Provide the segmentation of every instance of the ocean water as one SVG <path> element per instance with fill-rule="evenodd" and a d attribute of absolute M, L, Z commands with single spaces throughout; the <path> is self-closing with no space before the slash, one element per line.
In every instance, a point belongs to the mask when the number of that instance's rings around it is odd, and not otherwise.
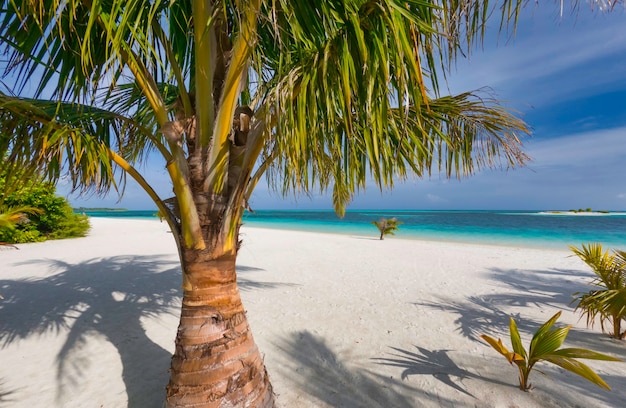
<path fill-rule="evenodd" d="M 553 249 L 567 249 L 569 245 L 579 246 L 583 243 L 596 242 L 602 243 L 606 248 L 626 250 L 626 213 L 614 213 L 603 215 L 575 215 L 557 214 L 528 211 L 400 211 L 396 210 L 384 211 L 348 211 L 344 218 L 338 218 L 333 211 L 277 211 L 261 210 L 254 213 L 245 213 L 243 222 L 246 226 L 378 237 L 378 230 L 371 222 L 383 217 L 390 218 L 395 217 L 402 223 L 394 236 L 398 238 L 462 242 Z M 91 217 L 156 218 L 156 210 L 147 211 L 85 211 Z M 386 239 L 394 239 L 393 235 Z"/>

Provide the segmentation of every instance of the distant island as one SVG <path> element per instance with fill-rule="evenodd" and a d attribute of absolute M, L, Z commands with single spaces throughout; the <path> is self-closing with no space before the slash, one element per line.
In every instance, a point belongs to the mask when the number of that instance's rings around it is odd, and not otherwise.
<path fill-rule="evenodd" d="M 101 208 L 93 207 L 95 208 L 87 207 L 79 207 L 74 209 L 75 212 L 96 212 L 94 211 L 103 212 L 121 212 L 128 211 L 127 209 L 123 208 Z"/>
<path fill-rule="evenodd" d="M 584 209 L 580 209 L 576 210 L 573 209 L 568 211 L 568 212 L 579 213 L 609 213 L 609 211 L 603 210 L 594 211 L 592 208 L 588 208 Z"/>
<path fill-rule="evenodd" d="M 566 215 L 604 215 L 625 214 L 622 212 L 613 212 L 605 210 L 594 210 L 591 208 L 584 209 L 572 209 L 565 211 L 561 210 L 551 211 L 543 211 L 539 214 L 545 214 Z"/>

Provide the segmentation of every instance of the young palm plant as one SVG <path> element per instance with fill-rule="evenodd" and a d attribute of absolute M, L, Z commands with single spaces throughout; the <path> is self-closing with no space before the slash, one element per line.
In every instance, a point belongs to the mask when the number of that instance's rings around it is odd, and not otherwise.
<path fill-rule="evenodd" d="M 399 225 L 403 223 L 399 221 L 395 217 L 389 219 L 381 217 L 379 221 L 373 221 L 372 224 L 378 228 L 380 232 L 380 240 L 383 240 L 385 235 L 394 235 L 395 231 L 399 229 Z"/>
<path fill-rule="evenodd" d="M 528 352 L 523 346 L 517 326 L 513 318 L 510 319 L 510 336 L 513 350 L 509 351 L 502 343 L 500 339 L 496 340 L 488 335 L 481 335 L 482 338 L 507 359 L 509 363 L 518 365 L 519 373 L 520 389 L 526 391 L 530 389 L 529 376 L 536 363 L 543 361 L 551 363 L 580 376 L 603 388 L 610 390 L 608 384 L 589 367 L 577 360 L 581 358 L 588 359 L 610 361 L 623 361 L 616 358 L 589 350 L 578 348 L 560 348 L 569 332 L 570 326 L 552 329 L 562 312 L 558 312 L 538 329 L 532 338 Z"/>
<path fill-rule="evenodd" d="M 8 208 L 0 207 L 0 229 L 11 229 L 15 228 L 15 225 L 19 223 L 27 220 L 26 213 L 36 212 L 41 211 L 35 208 L 30 207 Z"/>
<path fill-rule="evenodd" d="M 14 230 L 17 224 L 24 222 L 28 222 L 27 213 L 33 214 L 40 213 L 43 211 L 37 208 L 25 206 L 12 208 L 0 206 L 0 230 L 6 229 L 10 230 Z M 0 245 L 5 246 L 9 246 L 14 248 L 18 248 L 10 244 L 4 242 L 0 242 Z"/>
<path fill-rule="evenodd" d="M 602 245 L 598 243 L 592 243 L 587 245 L 583 244 L 581 248 L 569 247 L 572 251 L 592 269 L 596 276 L 592 283 L 598 288 L 585 293 L 575 292 L 576 310 L 580 310 L 582 315 L 586 317 L 588 327 L 593 325 L 598 317 L 603 332 L 606 332 L 605 325 L 608 321 L 612 327 L 609 334 L 616 339 L 624 339 L 626 335 L 626 330 L 622 331 L 622 321 L 626 319 L 626 252 L 617 250 L 611 254 L 607 251 L 603 251 Z"/>

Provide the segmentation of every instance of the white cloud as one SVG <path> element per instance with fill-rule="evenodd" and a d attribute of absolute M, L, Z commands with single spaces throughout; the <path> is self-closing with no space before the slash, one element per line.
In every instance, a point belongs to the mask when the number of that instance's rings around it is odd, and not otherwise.
<path fill-rule="evenodd" d="M 610 163 L 626 163 L 626 127 L 612 129 L 592 131 L 555 138 L 534 141 L 530 140 L 527 144 L 527 152 L 534 159 L 529 167 L 563 165 L 577 167 L 589 166 L 602 167 Z"/>
<path fill-rule="evenodd" d="M 427 195 L 427 200 L 431 203 L 437 204 L 449 202 L 446 199 L 434 194 L 430 193 L 428 194 Z"/>
<path fill-rule="evenodd" d="M 618 80 L 622 89 L 626 86 L 623 67 L 626 62 L 626 32 L 623 28 L 623 13 L 600 14 L 581 13 L 578 17 L 564 17 L 562 22 L 555 21 L 554 12 L 545 8 L 538 9 L 534 15 L 523 18 L 516 38 L 506 44 L 493 47 L 497 37 L 493 35 L 487 41 L 484 52 L 476 51 L 468 62 L 460 61 L 457 69 L 450 77 L 450 88 L 452 93 L 488 86 L 494 89 L 499 97 L 522 102 L 535 106 L 542 106 L 555 101 L 577 96 L 592 95 L 601 88 L 609 86 L 614 89 Z"/>

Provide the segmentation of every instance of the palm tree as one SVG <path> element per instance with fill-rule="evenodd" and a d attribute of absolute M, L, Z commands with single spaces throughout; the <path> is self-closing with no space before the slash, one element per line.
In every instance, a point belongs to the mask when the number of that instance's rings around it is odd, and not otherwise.
<path fill-rule="evenodd" d="M 394 235 L 395 231 L 399 229 L 398 225 L 403 224 L 394 217 L 389 219 L 381 217 L 379 221 L 373 221 L 372 224 L 376 225 L 380 232 L 380 240 L 384 240 L 384 235 Z"/>
<path fill-rule="evenodd" d="M 611 254 L 607 251 L 603 251 L 602 244 L 592 243 L 587 245 L 583 244 L 580 248 L 570 246 L 571 250 L 590 267 L 596 276 L 592 284 L 598 288 L 585 293 L 575 292 L 576 310 L 581 310 L 582 315 L 586 316 L 588 326 L 592 326 L 596 318 L 599 318 L 602 331 L 605 332 L 605 322 L 609 322 L 612 327 L 611 336 L 617 339 L 622 339 L 626 337 L 626 330 L 622 331 L 622 321 L 626 320 L 626 252 L 617 250 Z"/>
<path fill-rule="evenodd" d="M 237 285 L 235 267 L 242 213 L 263 174 L 281 191 L 306 193 L 314 189 L 331 190 L 335 209 L 340 216 L 353 195 L 370 179 L 382 190 L 411 175 L 423 176 L 437 170 L 449 177 L 462 177 L 484 167 L 523 165 L 527 159 L 519 138 L 528 131 L 525 124 L 483 91 L 441 96 L 438 80 L 458 55 L 466 55 L 484 33 L 484 24 L 492 9 L 487 1 L 314 0 L 310 1 L 140 0 L 93 0 L 63 1 L 3 0 L 0 15 L 0 44 L 7 58 L 3 66 L 13 85 L 0 92 L 0 154 L 9 156 L 0 166 L 0 171 L 41 171 L 51 181 L 65 175 L 77 190 L 122 191 L 126 177 L 131 177 L 146 191 L 174 232 L 182 267 L 183 301 L 167 393 L 167 406 L 274 406 L 273 394 L 262 359 L 251 335 Z M 148 156 L 162 158 L 174 197 L 160 197 L 141 172 L 139 165 Z M 502 22 L 515 21 L 522 0 L 502 0 Z"/>

